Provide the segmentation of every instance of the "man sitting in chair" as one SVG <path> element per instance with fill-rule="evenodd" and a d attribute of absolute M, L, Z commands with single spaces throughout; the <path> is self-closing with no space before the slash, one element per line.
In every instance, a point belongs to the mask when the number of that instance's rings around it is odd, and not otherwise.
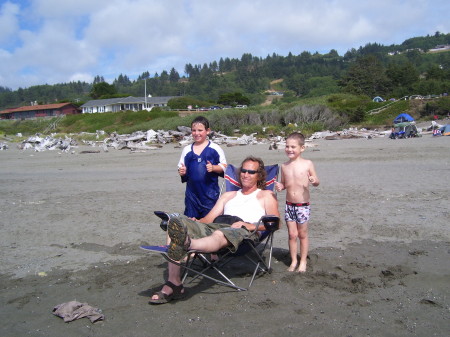
<path fill-rule="evenodd" d="M 187 254 L 188 250 L 195 250 L 207 253 L 214 253 L 227 246 L 234 253 L 245 238 L 257 239 L 257 231 L 252 236 L 251 232 L 255 230 L 260 218 L 265 215 L 273 215 L 279 217 L 278 204 L 275 194 L 269 190 L 265 190 L 265 182 L 266 174 L 263 161 L 250 155 L 242 163 L 239 174 L 241 189 L 237 191 L 226 192 L 219 199 L 215 205 L 205 217 L 196 221 L 182 215 L 169 218 L 168 233 L 171 240 L 168 252 L 169 257 L 175 261 L 181 261 Z M 150 300 L 149 304 L 159 304 L 166 303 L 174 299 L 181 299 L 185 293 L 181 278 L 180 266 L 173 263 L 168 263 L 168 280 L 160 291 L 154 294 Z M 235 222 L 230 225 L 212 222 L 220 215 L 236 216 L 243 220 Z M 264 230 L 263 226 L 257 230 Z"/>

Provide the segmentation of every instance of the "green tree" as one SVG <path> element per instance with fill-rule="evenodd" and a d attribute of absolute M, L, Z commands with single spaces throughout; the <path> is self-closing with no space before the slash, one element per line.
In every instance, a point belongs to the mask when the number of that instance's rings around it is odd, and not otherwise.
<path fill-rule="evenodd" d="M 132 84 L 130 80 L 127 75 L 124 75 L 120 74 L 117 79 L 114 80 L 113 84 L 116 86 L 120 86 L 124 87 L 129 86 Z"/>
<path fill-rule="evenodd" d="M 105 98 L 117 94 L 117 91 L 115 86 L 111 84 L 111 85 L 105 82 L 101 82 L 93 85 L 92 89 L 89 95 L 94 99 Z"/>
<path fill-rule="evenodd" d="M 390 90 L 390 82 L 386 74 L 385 68 L 378 58 L 373 55 L 369 55 L 360 58 L 350 67 L 347 73 L 340 82 L 340 84 L 347 92 L 361 95 L 367 95 L 371 97 L 387 94 Z"/>
<path fill-rule="evenodd" d="M 194 108 L 197 106 L 198 107 L 204 106 L 208 106 L 208 103 L 204 101 L 196 99 L 191 97 L 183 96 L 184 97 L 179 97 L 171 99 L 168 102 L 168 106 L 172 109 L 186 109 L 190 106 Z"/>
<path fill-rule="evenodd" d="M 427 79 L 433 79 L 440 80 L 444 78 L 444 71 L 438 65 L 434 64 L 428 70 L 426 76 Z"/>
<path fill-rule="evenodd" d="M 365 116 L 365 112 L 363 107 L 362 106 L 358 106 L 349 117 L 350 121 L 350 122 L 355 123 L 361 122 L 364 120 Z"/>
<path fill-rule="evenodd" d="M 247 97 L 238 92 L 233 92 L 235 93 L 227 93 L 220 95 L 220 96 L 217 102 L 219 104 L 236 106 L 235 105 L 241 104 L 244 105 L 249 105 L 251 100 Z"/>
<path fill-rule="evenodd" d="M 98 75 L 94 77 L 94 78 L 93 84 L 102 83 L 100 82 L 105 82 L 104 78 L 102 77 L 104 76 L 100 76 Z"/>
<path fill-rule="evenodd" d="M 177 83 L 180 78 L 180 77 L 179 73 L 174 69 L 176 68 L 172 68 L 170 71 L 169 75 L 169 79 L 170 83 Z"/>
<path fill-rule="evenodd" d="M 307 74 L 294 73 L 294 74 L 286 79 L 286 85 L 288 89 L 293 90 L 296 94 L 298 96 L 303 96 L 309 93 L 309 89 L 310 89 L 308 86 L 307 81 L 311 76 Z"/>
<path fill-rule="evenodd" d="M 410 88 L 412 84 L 418 80 L 419 74 L 417 70 L 413 64 L 409 61 L 403 64 L 390 64 L 387 69 L 386 73 L 391 82 L 394 87 L 405 87 Z"/>

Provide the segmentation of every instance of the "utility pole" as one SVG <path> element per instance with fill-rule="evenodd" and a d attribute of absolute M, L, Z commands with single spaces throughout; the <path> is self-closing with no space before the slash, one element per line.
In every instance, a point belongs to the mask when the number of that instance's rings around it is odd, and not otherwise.
<path fill-rule="evenodd" d="M 144 81 L 145 84 L 144 87 L 145 103 L 145 110 L 147 110 L 147 100 L 146 85 L 146 79 L 144 79 L 145 83 Z"/>

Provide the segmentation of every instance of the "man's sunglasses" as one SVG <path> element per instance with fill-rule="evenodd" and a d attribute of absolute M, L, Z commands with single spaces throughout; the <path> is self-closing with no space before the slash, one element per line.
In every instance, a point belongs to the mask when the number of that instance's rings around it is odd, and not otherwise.
<path fill-rule="evenodd" d="M 250 170 L 241 168 L 240 172 L 243 173 L 249 173 L 251 175 L 255 174 L 259 171 L 255 170 Z"/>

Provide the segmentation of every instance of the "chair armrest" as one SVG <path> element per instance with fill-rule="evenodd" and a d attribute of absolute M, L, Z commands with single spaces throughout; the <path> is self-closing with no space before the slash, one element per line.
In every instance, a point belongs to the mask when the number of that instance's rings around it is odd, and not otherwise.
<path fill-rule="evenodd" d="M 163 231 L 167 231 L 168 227 L 169 216 L 166 212 L 160 211 L 154 211 L 154 214 L 160 218 L 162 219 L 160 226 Z"/>
<path fill-rule="evenodd" d="M 270 215 L 266 215 L 261 218 L 261 220 L 266 230 L 271 231 L 275 231 L 279 229 L 279 226 L 280 220 L 278 216 Z"/>

